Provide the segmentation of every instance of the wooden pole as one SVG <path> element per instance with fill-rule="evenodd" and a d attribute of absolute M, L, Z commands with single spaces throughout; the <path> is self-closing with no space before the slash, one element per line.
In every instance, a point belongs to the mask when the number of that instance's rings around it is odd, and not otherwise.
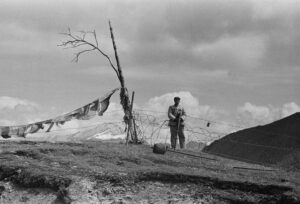
<path fill-rule="evenodd" d="M 130 106 L 131 112 L 132 114 L 133 106 L 133 105 L 135 93 L 133 90 L 132 94 L 131 107 Z"/>
<path fill-rule="evenodd" d="M 135 118 L 133 114 L 133 105 L 135 93 L 135 91 L 132 92 L 131 108 L 131 117 L 132 121 L 133 129 L 132 139 L 135 144 L 138 142 L 137 134 L 136 129 Z"/>
<path fill-rule="evenodd" d="M 129 130 L 130 132 L 129 128 L 130 130 L 129 126 L 129 122 L 127 125 L 127 130 L 126 141 L 126 145 L 128 145 L 129 139 Z"/>
<path fill-rule="evenodd" d="M 125 83 L 123 75 L 122 70 L 119 59 L 117 51 L 117 49 L 114 37 L 113 31 L 110 20 L 109 22 L 110 32 L 113 45 L 115 56 L 116 61 L 117 65 L 118 72 L 119 74 L 119 78 L 122 89 L 123 88 L 125 87 Z"/>
<path fill-rule="evenodd" d="M 109 20 L 109 24 L 111 37 L 116 60 L 118 72 L 118 76 L 120 83 L 121 87 L 120 94 L 121 104 L 123 108 L 125 115 L 125 116 L 127 120 L 129 116 L 130 118 L 130 102 L 127 89 L 126 90 L 125 82 L 122 70 L 119 59 L 117 51 L 117 49 L 114 37 L 113 30 L 112 25 L 111 27 L 111 23 Z M 124 121 L 127 122 L 129 121 Z"/>
<path fill-rule="evenodd" d="M 131 139 L 133 143 L 137 143 L 136 130 L 134 118 L 133 113 L 133 105 L 135 93 L 133 90 L 132 94 L 132 98 L 130 108 L 130 116 L 127 128 L 126 145 L 128 145 L 129 139 L 129 135 L 131 135 Z"/>

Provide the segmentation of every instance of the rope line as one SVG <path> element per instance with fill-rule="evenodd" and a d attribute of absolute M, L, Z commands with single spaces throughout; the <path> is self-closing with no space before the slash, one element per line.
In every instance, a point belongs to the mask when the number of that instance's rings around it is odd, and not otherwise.
<path fill-rule="evenodd" d="M 124 122 L 117 121 L 115 122 L 111 122 L 101 123 L 97 123 L 87 126 L 83 126 L 75 128 L 61 128 L 56 130 L 52 130 L 49 132 L 42 132 L 48 134 L 46 133 L 57 132 L 68 130 L 74 130 L 72 129 L 76 130 L 80 129 L 84 129 L 92 127 L 95 127 L 101 125 L 106 125 L 111 124 L 115 125 L 114 124 L 122 123 Z"/>
<path fill-rule="evenodd" d="M 202 120 L 206 122 L 210 122 L 218 124 L 218 123 L 221 124 L 225 124 L 232 127 L 244 129 L 247 128 L 247 127 L 234 124 L 228 123 L 229 122 L 219 121 L 213 120 L 202 118 L 198 116 L 188 114 L 187 117 L 197 119 Z M 156 113 L 167 114 L 167 112 L 157 111 L 152 110 L 140 109 L 134 109 L 136 110 L 146 112 L 151 112 Z"/>

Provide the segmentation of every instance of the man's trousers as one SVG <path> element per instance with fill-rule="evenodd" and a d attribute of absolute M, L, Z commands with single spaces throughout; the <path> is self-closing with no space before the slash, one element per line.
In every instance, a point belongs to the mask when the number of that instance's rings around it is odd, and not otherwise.
<path fill-rule="evenodd" d="M 176 149 L 177 139 L 177 134 L 179 137 L 179 141 L 180 147 L 181 149 L 185 148 L 185 142 L 184 127 L 185 126 L 181 125 L 180 124 L 179 129 L 177 125 L 175 126 L 170 126 L 171 138 L 171 148 Z"/>

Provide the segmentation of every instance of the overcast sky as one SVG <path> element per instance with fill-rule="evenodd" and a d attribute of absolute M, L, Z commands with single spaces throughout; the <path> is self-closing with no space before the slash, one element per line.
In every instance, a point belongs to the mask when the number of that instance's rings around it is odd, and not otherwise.
<path fill-rule="evenodd" d="M 58 33 L 65 32 L 69 26 L 74 31 L 87 30 L 96 30 L 102 49 L 113 57 L 113 51 L 109 35 L 108 20 L 112 21 L 121 63 L 129 90 L 136 90 L 136 106 L 158 110 L 165 110 L 172 104 L 173 96 L 178 95 L 182 97 L 182 102 L 190 114 L 222 120 L 245 117 L 258 123 L 266 123 L 300 110 L 300 0 L 167 0 L 161 1 L 131 0 L 108 1 L 92 0 L 0 0 L 0 117 L 1 125 L 15 124 L 50 116 L 76 108 L 119 86 L 117 79 L 105 58 L 96 53 L 82 55 L 78 63 L 71 62 L 76 50 L 62 48 L 57 46 L 67 38 Z M 118 96 L 114 95 L 113 101 L 118 104 Z"/>

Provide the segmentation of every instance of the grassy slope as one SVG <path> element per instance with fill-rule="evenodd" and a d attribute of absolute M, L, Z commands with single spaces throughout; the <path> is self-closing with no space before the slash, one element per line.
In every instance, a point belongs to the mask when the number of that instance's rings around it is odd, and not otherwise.
<path fill-rule="evenodd" d="M 218 161 L 213 161 L 196 158 L 168 152 L 164 155 L 153 154 L 151 147 L 142 145 L 126 147 L 124 144 L 119 144 L 95 142 L 77 143 L 63 143 L 31 142 L 27 141 L 15 142 L 4 141 L 0 143 L 0 180 L 8 180 L 26 187 L 42 187 L 49 188 L 64 194 L 65 190 L 73 181 L 74 176 L 88 178 L 99 183 L 107 182 L 120 184 L 153 181 L 157 181 L 167 183 L 191 183 L 197 185 L 209 186 L 213 189 L 227 191 L 232 194 L 261 194 L 278 196 L 289 190 L 294 195 L 299 194 L 300 173 L 295 172 L 288 172 L 278 169 L 271 171 L 257 171 L 234 168 L 235 167 L 255 168 L 269 170 L 261 166 L 249 164 L 200 153 L 203 156 L 216 158 Z M 233 190 L 238 192 L 232 193 Z"/>
<path fill-rule="evenodd" d="M 263 126 L 254 127 L 236 132 L 228 135 L 216 141 L 204 148 L 204 151 L 214 154 L 221 155 L 231 158 L 236 158 L 243 161 L 248 161 L 250 162 L 268 165 L 280 165 L 290 169 L 292 168 L 300 170 L 299 154 L 300 146 L 300 128 L 299 124 L 300 120 L 300 113 L 295 113 L 295 114 Z"/>

